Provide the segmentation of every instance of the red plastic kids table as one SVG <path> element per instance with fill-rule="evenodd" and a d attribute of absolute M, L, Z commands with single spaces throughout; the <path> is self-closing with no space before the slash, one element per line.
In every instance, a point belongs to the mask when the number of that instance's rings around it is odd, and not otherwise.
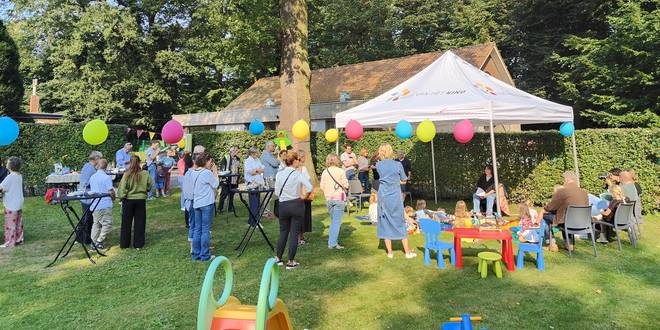
<path fill-rule="evenodd" d="M 456 268 L 462 268 L 462 251 L 461 238 L 468 238 L 484 240 L 500 240 L 502 245 L 502 258 L 504 263 L 506 263 L 508 271 L 513 272 L 514 270 L 514 262 L 512 238 L 510 231 L 506 230 L 499 231 L 491 230 L 479 230 L 479 228 L 455 228 L 446 231 L 454 233 L 454 245 L 456 256 Z"/>

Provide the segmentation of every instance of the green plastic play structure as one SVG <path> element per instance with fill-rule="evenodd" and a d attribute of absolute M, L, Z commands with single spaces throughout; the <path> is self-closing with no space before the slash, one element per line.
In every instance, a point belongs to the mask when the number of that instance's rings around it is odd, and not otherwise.
<path fill-rule="evenodd" d="M 197 330 L 246 329 L 268 330 L 292 329 L 287 307 L 278 297 L 280 271 L 274 258 L 268 259 L 264 267 L 261 279 L 257 305 L 243 305 L 236 297 L 230 296 L 233 285 L 233 273 L 230 261 L 225 257 L 220 256 L 212 261 L 205 276 L 199 300 L 197 323 Z M 216 270 L 221 264 L 225 273 L 225 282 L 222 295 L 216 300 L 213 291 L 213 283 Z"/>

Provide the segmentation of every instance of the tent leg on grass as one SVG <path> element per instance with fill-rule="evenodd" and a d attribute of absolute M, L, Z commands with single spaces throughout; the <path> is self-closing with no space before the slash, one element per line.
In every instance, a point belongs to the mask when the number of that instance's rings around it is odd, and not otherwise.
<path fill-rule="evenodd" d="M 498 192 L 499 190 L 499 185 L 497 165 L 497 161 L 496 154 L 494 133 L 493 124 L 493 120 L 492 101 L 489 101 L 488 103 L 490 118 L 489 122 L 490 134 L 491 148 L 493 164 L 493 173 L 495 184 L 495 189 L 497 209 L 496 212 L 499 218 L 501 217 L 500 206 L 500 200 Z"/>
<path fill-rule="evenodd" d="M 577 153 L 576 142 L 575 133 L 573 133 L 571 137 L 572 139 L 572 144 L 573 156 L 575 171 L 577 179 L 577 183 L 579 187 L 580 185 L 580 176 L 578 162 Z"/>
<path fill-rule="evenodd" d="M 433 178 L 434 194 L 434 198 L 436 204 L 438 201 L 437 193 L 436 176 L 436 170 L 434 152 L 434 143 L 432 139 L 431 142 L 431 150 L 432 166 Z"/>

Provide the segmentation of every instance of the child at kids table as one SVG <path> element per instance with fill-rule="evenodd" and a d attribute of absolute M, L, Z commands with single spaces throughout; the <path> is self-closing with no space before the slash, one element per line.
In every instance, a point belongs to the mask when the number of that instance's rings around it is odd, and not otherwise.
<path fill-rule="evenodd" d="M 407 180 L 403 167 L 400 162 L 393 161 L 393 150 L 390 144 L 384 144 L 379 147 L 378 151 L 380 160 L 376 163 L 376 167 L 379 174 L 378 205 L 378 238 L 384 240 L 387 251 L 387 258 L 393 258 L 392 247 L 392 240 L 401 240 L 403 244 L 405 252 L 405 257 L 409 259 L 416 257 L 415 253 L 411 251 L 408 242 L 403 203 L 401 192 L 401 184 Z"/>

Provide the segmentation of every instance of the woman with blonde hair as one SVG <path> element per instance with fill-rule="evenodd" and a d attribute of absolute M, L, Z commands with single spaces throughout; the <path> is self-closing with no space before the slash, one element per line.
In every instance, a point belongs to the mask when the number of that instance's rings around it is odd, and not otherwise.
<path fill-rule="evenodd" d="M 619 205 L 626 202 L 626 198 L 622 190 L 619 185 L 615 185 L 609 188 L 612 195 L 612 199 L 609 204 L 607 209 L 603 210 L 601 213 L 602 217 L 602 221 L 614 224 L 614 216 Z M 600 233 L 599 237 L 596 241 L 600 243 L 607 244 L 612 237 L 613 236 L 613 232 L 611 227 L 603 225 L 600 225 Z"/>
<path fill-rule="evenodd" d="M 340 162 L 339 157 L 335 154 L 329 154 L 326 158 L 326 168 L 321 175 L 320 188 L 323 192 L 326 200 L 326 204 L 331 220 L 329 231 L 328 248 L 333 249 L 344 249 L 338 242 L 338 237 L 342 220 L 343 211 L 346 203 L 346 191 L 348 190 L 349 184 L 345 171 L 338 167 Z"/>
<path fill-rule="evenodd" d="M 391 144 L 384 144 L 379 147 L 378 152 L 380 160 L 376 163 L 376 169 L 379 174 L 378 201 L 378 238 L 384 240 L 388 258 L 393 258 L 392 245 L 392 240 L 401 240 L 405 251 L 405 257 L 409 259 L 416 257 L 416 254 L 410 249 L 407 236 L 406 223 L 404 219 L 404 208 L 401 193 L 401 184 L 406 183 L 407 177 L 401 164 L 393 160 L 393 150 Z"/>

